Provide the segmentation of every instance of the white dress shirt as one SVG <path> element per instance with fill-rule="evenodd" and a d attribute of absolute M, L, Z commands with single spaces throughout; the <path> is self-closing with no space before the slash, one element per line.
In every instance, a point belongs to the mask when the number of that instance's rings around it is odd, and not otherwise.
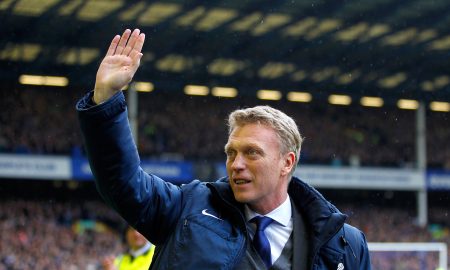
<path fill-rule="evenodd" d="M 274 220 L 264 231 L 264 232 L 268 239 L 271 247 L 271 254 L 272 264 L 278 259 L 281 254 L 283 249 L 289 238 L 292 232 L 293 228 L 292 209 L 291 202 L 289 196 L 287 196 L 287 199 L 278 207 L 269 213 L 263 216 L 272 218 Z M 252 239 L 256 231 L 256 225 L 249 221 L 256 216 L 261 216 L 261 215 L 253 211 L 245 204 L 245 214 L 247 222 L 250 224 L 250 235 Z"/>

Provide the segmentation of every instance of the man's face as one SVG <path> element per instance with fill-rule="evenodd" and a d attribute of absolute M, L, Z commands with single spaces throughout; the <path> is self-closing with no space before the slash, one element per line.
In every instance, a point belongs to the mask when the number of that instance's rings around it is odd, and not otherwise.
<path fill-rule="evenodd" d="M 274 129 L 265 125 L 254 123 L 235 128 L 229 137 L 228 142 L 225 147 L 227 158 L 226 166 L 230 184 L 234 194 L 235 198 L 238 202 L 245 203 L 253 210 L 261 214 L 265 214 L 273 210 L 286 200 L 287 194 L 288 174 L 295 158 L 292 153 L 282 155 L 280 149 L 280 141 Z"/>
<path fill-rule="evenodd" d="M 136 250 L 142 247 L 147 243 L 147 239 L 144 236 L 134 229 L 130 227 L 129 227 L 126 232 L 126 239 L 128 244 L 132 250 Z"/>

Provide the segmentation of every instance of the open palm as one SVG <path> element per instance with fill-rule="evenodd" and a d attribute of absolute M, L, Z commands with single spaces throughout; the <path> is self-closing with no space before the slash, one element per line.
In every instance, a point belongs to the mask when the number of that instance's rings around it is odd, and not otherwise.
<path fill-rule="evenodd" d="M 94 101 L 97 103 L 101 103 L 109 98 L 129 83 L 132 79 L 139 66 L 142 55 L 141 51 L 145 40 L 145 34 L 141 33 L 139 29 L 135 29 L 131 34 L 131 30 L 127 29 L 122 36 L 116 35 L 112 41 L 105 57 L 101 63 L 97 73 L 94 94 Z"/>

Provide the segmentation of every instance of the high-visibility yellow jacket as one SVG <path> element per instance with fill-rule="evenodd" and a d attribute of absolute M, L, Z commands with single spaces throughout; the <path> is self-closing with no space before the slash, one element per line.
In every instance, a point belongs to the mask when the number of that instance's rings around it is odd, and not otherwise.
<path fill-rule="evenodd" d="M 155 248 L 153 244 L 150 249 L 146 252 L 136 257 L 134 257 L 130 254 L 129 253 L 125 253 L 119 256 L 115 259 L 114 263 L 118 270 L 148 270 L 151 263 Z"/>

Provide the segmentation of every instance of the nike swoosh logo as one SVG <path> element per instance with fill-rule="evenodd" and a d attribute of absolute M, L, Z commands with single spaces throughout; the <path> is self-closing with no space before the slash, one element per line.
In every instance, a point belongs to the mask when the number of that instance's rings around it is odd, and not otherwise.
<path fill-rule="evenodd" d="M 216 219 L 221 220 L 223 221 L 224 220 L 207 212 L 207 209 L 203 209 L 202 212 L 203 215 L 209 216 Z"/>

